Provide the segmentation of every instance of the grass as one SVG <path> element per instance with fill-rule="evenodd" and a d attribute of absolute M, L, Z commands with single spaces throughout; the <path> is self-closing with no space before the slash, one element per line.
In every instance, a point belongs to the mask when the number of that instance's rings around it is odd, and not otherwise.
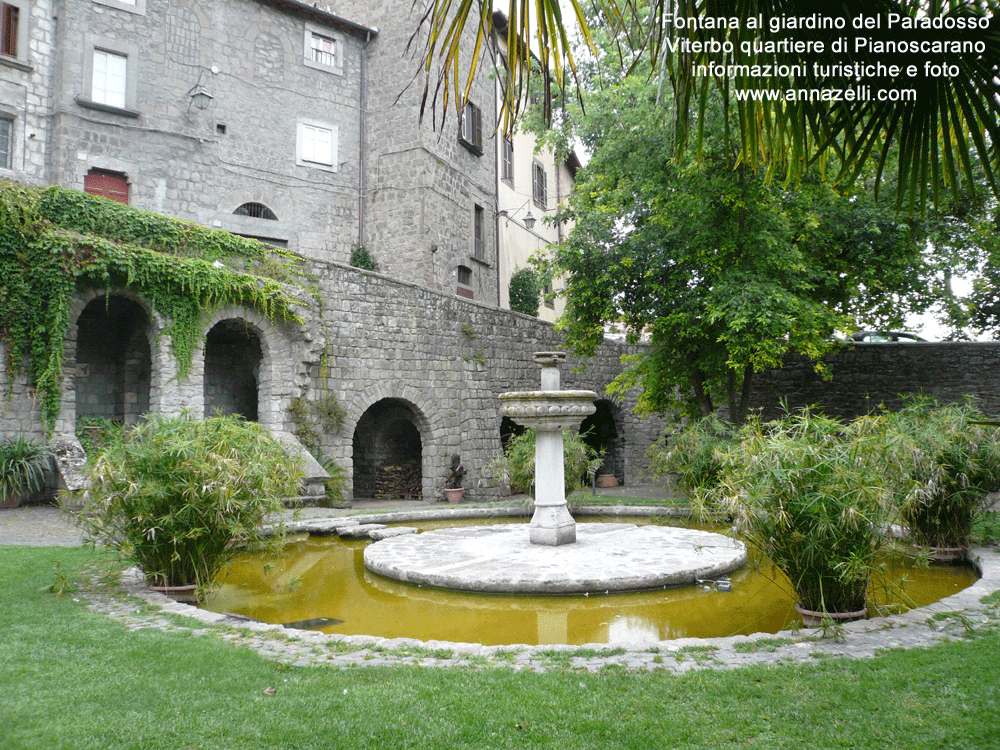
<path fill-rule="evenodd" d="M 0 706 L 0 748 L 74 750 L 78 748 L 126 749 L 339 748 L 803 748 L 989 748 L 998 746 L 996 725 L 982 718 L 1000 713 L 1000 685 L 995 670 L 1000 634 L 995 630 L 971 641 L 959 640 L 931 648 L 892 652 L 869 660 L 830 659 L 804 666 L 781 665 L 675 676 L 665 672 L 635 673 L 618 667 L 590 675 L 559 669 L 541 675 L 507 668 L 451 669 L 411 667 L 293 668 L 269 662 L 253 651 L 223 642 L 220 628 L 198 637 L 150 629 L 133 631 L 87 608 L 70 586 L 60 596 L 43 590 L 55 580 L 55 561 L 66 576 L 91 558 L 81 549 L 0 547 L 0 684 L 5 685 Z M 688 650 L 689 657 L 711 655 Z"/>

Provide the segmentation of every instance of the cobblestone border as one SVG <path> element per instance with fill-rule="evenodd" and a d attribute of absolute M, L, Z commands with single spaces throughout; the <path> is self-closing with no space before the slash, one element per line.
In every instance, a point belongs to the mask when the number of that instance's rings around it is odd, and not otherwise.
<path fill-rule="evenodd" d="M 1000 591 L 1000 554 L 996 549 L 975 547 L 969 555 L 981 578 L 964 590 L 930 605 L 901 614 L 849 623 L 824 637 L 822 629 L 805 629 L 720 638 L 688 638 L 647 643 L 605 643 L 580 645 L 511 645 L 501 646 L 354 635 L 343 635 L 297 630 L 204 610 L 172 600 L 147 588 L 141 572 L 134 568 L 125 573 L 119 593 L 88 585 L 84 592 L 91 609 L 124 623 L 129 630 L 148 628 L 216 636 L 225 641 L 257 651 L 264 658 L 294 666 L 352 667 L 401 665 L 478 668 L 495 667 L 541 672 L 556 668 L 593 672 L 617 669 L 640 671 L 665 670 L 679 674 L 694 670 L 735 668 L 755 664 L 807 663 L 833 657 L 870 658 L 890 649 L 923 647 L 991 629 L 1000 624 L 1000 596 L 984 604 L 983 599 Z M 410 511 L 350 517 L 354 519 L 394 523 L 447 518 L 517 516 L 517 509 L 479 509 Z M 664 508 L 644 509 L 615 507 L 613 515 L 667 515 Z M 594 515 L 594 507 L 578 515 Z"/>

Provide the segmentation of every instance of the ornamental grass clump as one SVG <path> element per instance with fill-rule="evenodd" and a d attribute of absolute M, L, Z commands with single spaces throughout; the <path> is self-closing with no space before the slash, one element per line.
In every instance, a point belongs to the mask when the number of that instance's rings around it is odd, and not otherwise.
<path fill-rule="evenodd" d="M 493 459 L 482 468 L 484 476 L 533 495 L 535 480 L 535 460 L 536 432 L 530 428 L 511 439 L 504 452 Z M 563 432 L 564 468 L 565 492 L 569 494 L 583 487 L 585 482 L 591 482 L 603 462 L 603 451 L 598 451 L 588 445 L 579 433 L 567 430 Z"/>
<path fill-rule="evenodd" d="M 49 448 L 20 435 L 10 440 L 0 443 L 0 508 L 16 507 L 24 500 L 40 494 L 45 490 L 47 478 L 52 470 L 54 455 Z"/>
<path fill-rule="evenodd" d="M 217 417 L 198 422 L 185 417 L 154 416 L 128 433 L 123 440 L 108 447 L 91 468 L 89 495 L 78 517 L 94 543 L 111 547 L 125 560 L 140 567 L 154 586 L 211 586 L 224 566 L 237 554 L 278 550 L 283 542 L 282 533 L 265 534 L 261 524 L 268 515 L 283 511 L 283 497 L 295 496 L 303 471 L 258 424 L 233 417 Z"/>
<path fill-rule="evenodd" d="M 718 484 L 721 474 L 723 453 L 735 443 L 735 427 L 713 415 L 687 424 L 679 431 L 660 438 L 647 452 L 650 470 L 657 482 L 672 483 L 676 489 L 691 497 L 697 494 L 710 492 Z"/>
<path fill-rule="evenodd" d="M 721 508 L 733 516 L 737 531 L 789 578 L 803 609 L 831 613 L 855 612 L 865 609 L 871 578 L 882 569 L 880 552 L 887 541 L 883 531 L 891 513 L 886 485 L 869 469 L 870 442 L 875 439 L 864 417 L 850 425 L 807 411 L 765 424 L 751 420 L 739 433 L 739 440 L 722 456 L 722 472 L 717 487 L 709 494 Z"/>
<path fill-rule="evenodd" d="M 910 539 L 922 547 L 945 548 L 963 548 L 968 546 L 975 521 L 989 506 L 988 493 L 1000 490 L 1000 423 L 989 421 L 969 399 L 943 406 L 928 398 L 912 399 L 901 411 L 886 415 L 886 433 L 896 435 L 895 440 L 908 442 L 907 450 L 900 452 L 899 479 L 896 492 L 902 508 L 901 522 L 908 528 Z"/>

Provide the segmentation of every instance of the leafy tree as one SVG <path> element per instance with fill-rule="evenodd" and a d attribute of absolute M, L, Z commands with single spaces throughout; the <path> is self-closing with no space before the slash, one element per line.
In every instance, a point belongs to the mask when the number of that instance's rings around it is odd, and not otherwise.
<path fill-rule="evenodd" d="M 511 309 L 518 312 L 537 317 L 538 313 L 540 289 L 537 272 L 529 268 L 522 268 L 512 274 L 509 285 L 509 296 Z"/>
<path fill-rule="evenodd" d="M 634 339 L 647 334 L 651 347 L 630 358 L 630 367 L 613 383 L 613 391 L 643 385 L 639 406 L 646 411 L 677 409 L 705 417 L 725 402 L 732 420 L 740 423 L 747 412 L 753 373 L 779 365 L 790 351 L 818 361 L 835 346 L 834 332 L 854 328 L 858 320 L 877 325 L 899 325 L 905 313 L 930 302 L 919 233 L 861 194 L 842 196 L 818 179 L 806 179 L 794 191 L 767 180 L 736 156 L 739 145 L 726 138 L 725 113 L 720 105 L 705 110 L 706 134 L 701 161 L 676 159 L 676 145 L 651 85 L 631 77 L 602 95 L 593 97 L 580 133 L 593 156 L 578 180 L 568 216 L 576 222 L 566 242 L 556 248 L 547 273 L 567 273 L 567 307 L 563 322 L 570 343 L 579 353 L 590 354 L 602 339 L 606 322 L 624 323 Z"/>
<path fill-rule="evenodd" d="M 643 65 L 680 104 L 664 127 L 672 133 L 680 155 L 690 140 L 702 144 L 701 113 L 715 91 L 733 108 L 740 161 L 802 176 L 820 155 L 832 151 L 840 161 L 841 178 L 857 179 L 874 159 L 879 176 L 895 162 L 898 206 L 906 202 L 913 213 L 922 210 L 927 200 L 941 204 L 940 190 L 950 190 L 956 203 L 963 185 L 972 184 L 975 158 L 983 165 L 986 184 L 997 194 L 998 184 L 993 168 L 1000 135 L 1000 100 L 995 72 L 1000 59 L 1000 23 L 972 31 L 907 30 L 906 39 L 919 43 L 938 40 L 983 42 L 982 54 L 952 48 L 920 55 L 887 53 L 873 44 L 901 39 L 899 29 L 886 28 L 887 15 L 957 19 L 996 17 L 999 0 L 842 0 L 830 8 L 809 0 L 647 0 L 598 0 L 589 22 L 579 0 L 508 0 L 507 55 L 502 81 L 506 107 L 505 128 L 509 133 L 533 76 L 546 86 L 566 83 L 565 71 L 578 75 L 563 6 L 569 9 L 591 53 L 607 62 L 610 50 L 597 46 L 590 29 L 601 26 L 625 69 Z M 463 106 L 494 23 L 489 4 L 454 0 L 429 1 L 413 37 L 423 41 L 426 71 L 422 110 L 440 96 L 447 107 L 453 84 L 456 112 Z M 851 64 L 909 64 L 925 62 L 947 67 L 947 76 L 933 76 L 923 67 L 915 76 L 880 74 L 864 80 L 874 90 L 912 88 L 918 95 L 911 101 L 787 99 L 783 93 L 801 89 L 846 89 L 858 83 Z M 849 21 L 845 28 L 770 33 L 772 22 L 816 16 L 818 11 L 848 19 L 882 16 L 881 28 L 855 30 Z M 755 78 L 727 65 L 710 76 L 695 76 L 696 66 L 713 62 L 735 65 L 788 65 L 783 74 Z M 807 51 L 757 48 L 753 43 L 783 36 L 814 43 Z M 477 40 L 470 57 L 460 60 L 462 31 L 475 22 Z M 697 21 L 707 18 L 739 18 L 738 28 L 713 28 Z M 712 42 L 733 42 L 733 52 L 726 57 L 713 52 Z M 737 91 L 757 91 L 760 98 L 737 99 Z M 848 37 L 847 50 L 831 46 L 837 37 Z M 761 18 L 764 29 L 750 29 L 749 18 Z M 859 49 L 853 43 L 857 35 L 872 41 Z M 817 70 L 813 63 L 840 65 Z M 460 72 L 468 71 L 462 89 Z M 539 74 L 533 75 L 533 56 Z"/>

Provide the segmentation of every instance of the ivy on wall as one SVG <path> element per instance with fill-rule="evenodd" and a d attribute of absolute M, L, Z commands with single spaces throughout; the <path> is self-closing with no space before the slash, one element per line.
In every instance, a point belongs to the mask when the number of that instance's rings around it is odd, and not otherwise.
<path fill-rule="evenodd" d="M 195 350 L 200 346 L 200 328 L 205 316 L 224 304 L 241 304 L 257 309 L 271 320 L 299 321 L 293 306 L 305 303 L 271 276 L 285 279 L 297 276 L 297 258 L 256 241 L 137 209 L 77 191 L 54 187 L 41 189 L 0 181 L 0 340 L 5 348 L 9 398 L 16 372 L 26 362 L 28 382 L 35 389 L 46 428 L 51 433 L 60 408 L 63 343 L 70 324 L 69 314 L 74 295 L 89 288 L 132 291 L 168 320 L 166 330 L 181 378 L 187 375 Z"/>

